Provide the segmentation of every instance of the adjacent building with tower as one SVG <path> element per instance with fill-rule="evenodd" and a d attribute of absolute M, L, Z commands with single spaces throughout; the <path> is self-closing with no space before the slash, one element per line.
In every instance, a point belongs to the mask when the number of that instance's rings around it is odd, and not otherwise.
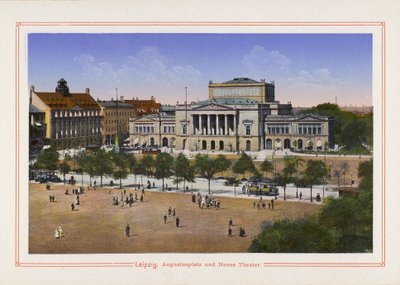
<path fill-rule="evenodd" d="M 101 127 L 101 109 L 99 105 L 92 97 L 88 88 L 82 93 L 71 93 L 66 81 L 63 78 L 58 81 L 54 92 L 46 92 L 36 91 L 33 85 L 30 89 L 30 103 L 45 114 L 45 127 L 46 125 L 45 135 L 48 144 L 57 149 L 75 148 L 93 146 L 100 146 L 102 142 Z"/>

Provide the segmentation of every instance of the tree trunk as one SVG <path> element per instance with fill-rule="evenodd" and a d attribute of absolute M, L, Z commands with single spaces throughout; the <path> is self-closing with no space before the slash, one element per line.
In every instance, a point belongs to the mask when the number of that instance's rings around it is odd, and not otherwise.
<path fill-rule="evenodd" d="M 211 179 L 209 179 L 208 182 L 208 194 L 211 194 L 210 189 L 210 183 Z"/>
<path fill-rule="evenodd" d="M 103 175 L 100 175 L 101 180 L 100 187 L 103 187 Z"/>
<path fill-rule="evenodd" d="M 284 185 L 284 200 L 286 200 L 286 185 Z"/>
<path fill-rule="evenodd" d="M 120 189 L 122 189 L 122 179 L 120 177 Z"/>
<path fill-rule="evenodd" d="M 184 180 L 183 183 L 184 184 L 183 187 L 183 191 L 186 192 L 186 180 Z"/>
<path fill-rule="evenodd" d="M 162 190 L 164 193 L 164 178 L 162 178 Z"/>
<path fill-rule="evenodd" d="M 310 201 L 313 202 L 312 191 L 312 185 L 310 188 Z"/>

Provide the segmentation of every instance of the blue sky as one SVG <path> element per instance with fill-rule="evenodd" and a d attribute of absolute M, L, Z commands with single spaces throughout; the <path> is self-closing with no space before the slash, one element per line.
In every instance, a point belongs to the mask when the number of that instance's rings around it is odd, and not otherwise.
<path fill-rule="evenodd" d="M 310 106 L 325 102 L 334 102 L 336 96 L 339 105 L 372 105 L 372 34 L 168 34 L 28 34 L 28 77 L 29 85 L 34 85 L 37 91 L 53 91 L 59 78 L 67 79 L 71 92 L 83 92 L 88 86 L 94 98 L 106 99 L 115 98 L 115 89 L 118 88 L 118 93 L 128 99 L 135 97 L 146 99 L 153 95 L 159 102 L 174 104 L 178 101 L 183 102 L 185 97 L 185 86 L 188 87 L 188 101 L 204 100 L 208 98 L 208 81 L 223 82 L 236 77 L 247 77 L 257 80 L 275 81 L 275 98 L 283 103 L 290 101 L 296 106 Z"/>

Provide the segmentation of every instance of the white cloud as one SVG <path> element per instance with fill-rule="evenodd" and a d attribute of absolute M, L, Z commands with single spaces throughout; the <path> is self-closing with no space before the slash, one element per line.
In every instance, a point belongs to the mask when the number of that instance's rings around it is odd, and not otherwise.
<path fill-rule="evenodd" d="M 275 77 L 277 73 L 284 71 L 288 71 L 291 64 L 291 60 L 287 57 L 276 50 L 268 51 L 263 46 L 255 45 L 249 53 L 244 56 L 242 62 L 245 67 L 248 74 L 258 77 L 263 78 L 267 75 L 270 77 Z"/>
<path fill-rule="evenodd" d="M 96 81 L 97 80 L 116 80 L 117 76 L 111 63 L 105 61 L 101 62 L 96 62 L 96 59 L 92 55 L 86 54 L 81 54 L 73 58 L 75 62 L 82 66 L 83 75 L 82 73 L 83 79 Z"/>
<path fill-rule="evenodd" d="M 189 65 L 183 66 L 179 65 L 175 65 L 168 60 L 165 56 L 160 53 L 157 47 L 147 46 L 149 47 L 143 47 L 139 52 L 132 56 L 127 57 L 122 67 L 116 71 L 120 77 L 124 79 L 129 79 L 134 82 L 138 83 L 163 85 L 168 86 L 174 86 L 178 84 L 182 84 L 197 83 L 202 74 L 193 67 Z"/>
<path fill-rule="evenodd" d="M 286 84 L 288 89 L 310 89 L 323 91 L 324 90 L 339 90 L 343 86 L 349 84 L 346 81 L 331 74 L 331 72 L 326 68 L 322 68 L 320 69 L 316 69 L 311 72 L 304 70 L 297 73 L 297 75 L 288 78 Z"/>

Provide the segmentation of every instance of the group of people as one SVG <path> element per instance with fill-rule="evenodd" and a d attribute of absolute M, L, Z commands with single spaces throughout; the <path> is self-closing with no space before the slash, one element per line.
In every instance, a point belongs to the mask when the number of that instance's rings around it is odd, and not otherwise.
<path fill-rule="evenodd" d="M 175 208 L 171 209 L 173 208 L 169 207 L 167 212 L 163 217 L 164 224 L 168 223 L 167 222 L 167 221 L 168 217 L 169 217 L 172 217 L 172 219 L 175 219 L 175 224 L 176 222 L 176 227 L 179 227 L 180 223 L 180 221 L 179 217 L 177 217 L 175 218 L 176 214 L 176 212 Z M 167 217 L 167 216 L 168 213 L 168 215 L 169 216 Z"/>
<path fill-rule="evenodd" d="M 260 210 L 261 208 L 264 209 L 266 208 L 267 203 L 264 201 L 263 200 L 262 196 L 261 196 L 258 203 L 254 202 L 253 203 L 253 208 L 256 208 L 257 205 L 257 209 Z M 271 199 L 269 203 L 268 201 L 268 209 L 273 210 L 274 210 L 274 203 L 275 205 L 274 199 Z"/>
<path fill-rule="evenodd" d="M 192 194 L 191 198 L 193 203 L 197 203 L 200 209 L 204 209 L 205 207 L 209 208 L 210 207 L 214 207 L 217 209 L 219 209 L 221 204 L 220 200 L 217 200 L 208 196 L 208 195 L 203 196 L 199 193 L 197 193 L 197 198 L 195 194 Z"/>
<path fill-rule="evenodd" d="M 49 195 L 49 201 L 51 202 L 55 202 L 55 196 L 53 195 Z"/>
<path fill-rule="evenodd" d="M 233 228 L 233 221 L 231 217 L 228 223 L 228 237 L 232 237 L 233 235 L 232 236 L 233 231 L 232 226 Z M 239 235 L 240 237 L 244 237 L 246 236 L 244 228 L 240 227 L 239 230 Z"/>

